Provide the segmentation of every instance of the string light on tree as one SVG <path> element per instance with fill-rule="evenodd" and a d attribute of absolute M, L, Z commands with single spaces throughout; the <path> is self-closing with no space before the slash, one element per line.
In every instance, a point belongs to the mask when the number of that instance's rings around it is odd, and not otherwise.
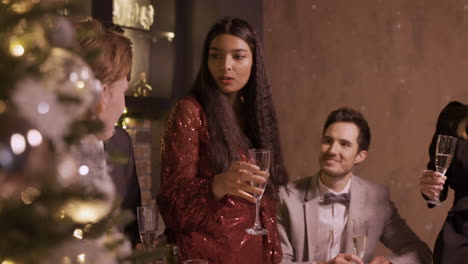
<path fill-rule="evenodd" d="M 83 165 L 79 167 L 79 174 L 83 176 L 87 175 L 89 172 L 89 167 L 85 165 Z"/>
<path fill-rule="evenodd" d="M 10 146 L 14 154 L 19 155 L 23 153 L 25 151 L 26 147 L 26 142 L 24 136 L 23 136 L 20 134 L 16 133 L 11 136 Z"/>
<path fill-rule="evenodd" d="M 79 89 L 83 89 L 85 87 L 85 83 L 84 82 L 80 80 L 81 81 L 77 81 L 76 83 L 76 87 Z"/>
<path fill-rule="evenodd" d="M 73 236 L 78 239 L 83 239 L 83 231 L 82 229 L 78 229 L 78 228 L 74 230 Z"/>
<path fill-rule="evenodd" d="M 81 224 L 94 223 L 100 220 L 109 213 L 110 209 L 111 209 L 107 203 L 99 200 L 89 201 L 72 200 L 67 203 L 64 208 L 64 213 L 69 217 L 75 222 Z"/>
<path fill-rule="evenodd" d="M 80 263 L 85 263 L 86 261 L 86 254 L 82 253 L 83 254 L 79 254 L 77 257 L 77 262 Z"/>
<path fill-rule="evenodd" d="M 50 109 L 50 105 L 46 102 L 41 102 L 39 103 L 37 108 L 39 113 L 42 114 L 46 114 L 48 113 Z"/>
<path fill-rule="evenodd" d="M 33 129 L 28 131 L 27 136 L 28 143 L 33 147 L 39 146 L 42 142 L 43 139 L 41 133 L 35 129 Z"/>
<path fill-rule="evenodd" d="M 17 43 L 15 43 L 10 45 L 10 51 L 11 55 L 15 57 L 19 57 L 23 55 L 25 53 L 25 49 L 24 48 L 21 44 Z"/>

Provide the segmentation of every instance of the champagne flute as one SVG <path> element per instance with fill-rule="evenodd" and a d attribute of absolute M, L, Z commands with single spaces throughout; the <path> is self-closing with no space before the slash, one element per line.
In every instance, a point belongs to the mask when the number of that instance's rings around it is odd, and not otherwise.
<path fill-rule="evenodd" d="M 150 205 L 146 206 L 137 207 L 137 217 L 140 236 L 141 242 L 144 249 L 148 249 L 153 247 L 154 243 L 152 243 L 156 240 L 157 234 L 158 222 L 158 218 L 159 214 L 156 205 Z"/>
<path fill-rule="evenodd" d="M 368 229 L 368 225 L 366 220 L 362 220 L 356 219 L 352 221 L 353 235 L 353 242 L 355 254 L 360 258 L 363 259 L 365 253 L 367 241 Z"/>
<path fill-rule="evenodd" d="M 437 143 L 436 147 L 435 156 L 436 154 L 435 161 L 436 171 L 442 174 L 444 176 L 451 163 L 456 148 L 457 138 L 455 137 L 444 135 L 438 135 Z M 428 203 L 436 205 L 440 205 L 442 204 L 439 199 L 439 195 L 432 199 L 427 201 Z"/>
<path fill-rule="evenodd" d="M 248 151 L 249 157 L 249 162 L 256 165 L 260 168 L 260 174 L 263 175 L 268 176 L 270 163 L 270 151 L 265 149 L 251 149 Z M 260 194 L 252 194 L 256 199 L 256 212 L 255 223 L 253 227 L 246 229 L 246 233 L 254 235 L 264 235 L 268 234 L 268 230 L 262 228 L 259 217 L 260 201 L 263 195 L 266 186 L 266 182 L 264 183 L 258 183 L 251 181 L 251 185 L 254 187 L 260 188 L 264 191 Z"/>

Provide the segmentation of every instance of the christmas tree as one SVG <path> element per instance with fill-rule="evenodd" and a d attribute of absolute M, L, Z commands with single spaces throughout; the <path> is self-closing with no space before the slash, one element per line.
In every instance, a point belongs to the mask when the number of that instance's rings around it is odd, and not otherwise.
<path fill-rule="evenodd" d="M 75 33 L 67 18 L 60 15 L 65 10 L 76 7 L 59 1 L 19 0 L 0 0 L 0 109 L 0 235 L 0 264 L 25 263 L 122 263 L 137 262 L 149 256 L 162 256 L 167 251 L 142 252 L 132 253 L 130 242 L 115 227 L 131 220 L 129 214 L 116 209 L 115 191 L 105 165 L 105 154 L 97 139 L 90 135 L 102 127 L 93 114 L 101 88 L 92 71 L 80 54 L 75 51 Z"/>

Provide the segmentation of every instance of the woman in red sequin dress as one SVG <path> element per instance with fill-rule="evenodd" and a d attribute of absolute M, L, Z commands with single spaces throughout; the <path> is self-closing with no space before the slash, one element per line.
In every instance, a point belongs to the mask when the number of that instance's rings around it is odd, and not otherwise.
<path fill-rule="evenodd" d="M 180 261 L 197 258 L 206 260 L 210 263 L 280 263 L 282 256 L 276 225 L 276 195 L 278 186 L 287 184 L 288 176 L 283 164 L 279 141 L 276 115 L 273 107 L 271 91 L 264 66 L 261 47 L 255 32 L 247 22 L 241 19 L 226 18 L 217 22 L 210 30 L 204 42 L 202 64 L 190 95 L 177 102 L 172 111 L 162 141 L 162 183 L 157 199 L 159 207 L 167 228 L 165 232 L 170 242 L 174 242 L 178 245 Z M 266 148 L 272 151 L 270 175 L 264 196 L 261 201 L 260 217 L 262 226 L 268 230 L 268 235 L 260 236 L 247 234 L 244 230 L 253 226 L 255 217 L 255 198 L 250 194 L 262 191 L 250 186 L 249 181 L 264 182 L 264 178 L 258 175 L 258 168 L 248 163 L 246 155 L 249 148 Z"/>

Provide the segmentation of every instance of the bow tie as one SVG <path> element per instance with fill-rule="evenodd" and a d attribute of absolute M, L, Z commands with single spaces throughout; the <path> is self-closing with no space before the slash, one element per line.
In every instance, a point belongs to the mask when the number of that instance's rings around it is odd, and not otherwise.
<path fill-rule="evenodd" d="M 335 195 L 337 194 L 329 193 L 325 193 L 323 199 L 322 204 L 327 205 L 331 204 L 336 202 L 341 203 L 345 205 L 348 205 L 350 200 L 350 193 L 346 193 Z"/>

